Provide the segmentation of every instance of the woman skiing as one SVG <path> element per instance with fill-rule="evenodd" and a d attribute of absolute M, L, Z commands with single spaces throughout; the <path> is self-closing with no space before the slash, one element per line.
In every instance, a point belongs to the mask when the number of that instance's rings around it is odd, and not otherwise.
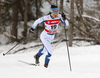
<path fill-rule="evenodd" d="M 41 33 L 40 38 L 43 44 L 43 48 L 39 50 L 39 52 L 34 56 L 35 60 L 35 63 L 38 64 L 39 64 L 39 60 L 40 56 L 42 56 L 46 51 L 47 53 L 47 54 L 45 58 L 44 68 L 45 66 L 47 69 L 50 60 L 50 56 L 51 57 L 53 52 L 53 48 L 52 45 L 51 45 L 54 39 L 55 34 L 57 30 L 59 22 L 61 21 L 63 23 L 67 26 L 69 25 L 69 23 L 66 18 L 64 12 L 61 16 L 61 14 L 58 14 L 58 7 L 54 5 L 51 5 L 51 7 L 50 14 L 42 17 L 36 20 L 32 26 L 32 27 L 29 31 L 29 32 L 34 33 L 34 30 L 38 24 L 44 22 L 45 26 L 45 28 L 43 32 Z"/>

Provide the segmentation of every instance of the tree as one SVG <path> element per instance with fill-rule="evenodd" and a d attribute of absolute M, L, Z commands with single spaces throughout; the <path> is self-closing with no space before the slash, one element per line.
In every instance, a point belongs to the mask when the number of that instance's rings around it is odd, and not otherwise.
<path fill-rule="evenodd" d="M 60 11 L 62 14 L 63 10 L 63 0 L 60 0 Z"/>
<path fill-rule="evenodd" d="M 58 0 L 56 0 L 56 6 L 58 6 Z"/>
<path fill-rule="evenodd" d="M 81 28 L 77 28 L 79 27 L 74 24 L 75 27 L 83 33 L 89 37 L 87 38 L 91 38 L 92 39 L 93 38 L 96 43 L 100 44 L 100 40 L 98 39 L 100 39 L 99 35 L 100 36 L 99 34 L 100 32 L 97 32 L 99 27 L 98 24 L 95 24 L 96 21 L 100 21 L 99 20 L 94 18 L 95 17 L 89 16 L 87 14 L 86 18 L 87 16 L 86 20 L 84 17 L 83 19 L 82 13 L 80 8 L 81 6 L 79 0 L 75 0 L 76 8 L 77 6 L 78 16 L 78 22 L 82 23 L 86 29 L 84 30 L 83 28 L 79 29 Z M 96 25 L 96 27 L 92 27 L 95 25 Z M 95 19 L 95 23 L 94 20 L 91 19 Z"/>
<path fill-rule="evenodd" d="M 38 19 L 41 15 L 42 14 L 40 8 L 42 6 L 41 2 L 42 4 L 41 0 L 35 0 L 35 4 L 36 12 L 36 19 Z M 36 29 L 36 37 L 35 38 L 37 39 L 39 34 L 39 30 L 38 32 L 39 28 L 39 24 Z"/>
<path fill-rule="evenodd" d="M 24 19 L 24 33 L 23 34 L 25 38 L 27 35 L 27 20 L 28 14 L 27 16 L 28 11 L 27 13 L 28 6 L 28 2 L 29 1 L 25 0 L 25 6 Z"/>
<path fill-rule="evenodd" d="M 12 11 L 13 11 L 12 16 L 12 20 L 11 33 L 11 41 L 13 42 L 17 40 L 17 32 L 18 28 L 17 30 L 18 20 L 18 7 L 17 9 L 19 0 L 13 0 L 13 4 Z"/>
<path fill-rule="evenodd" d="M 74 22 L 74 0 L 71 0 L 70 9 L 70 20 L 73 24 Z M 69 31 L 69 37 L 68 35 L 69 41 L 69 46 L 72 46 L 73 36 L 73 26 L 74 25 L 70 24 Z"/>
<path fill-rule="evenodd" d="M 80 0 L 80 4 L 81 8 L 80 11 L 81 9 L 81 14 L 83 14 L 83 0 Z"/>

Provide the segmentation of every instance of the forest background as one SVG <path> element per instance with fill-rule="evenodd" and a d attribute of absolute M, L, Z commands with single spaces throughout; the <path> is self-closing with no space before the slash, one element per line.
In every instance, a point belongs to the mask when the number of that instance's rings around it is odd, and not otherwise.
<path fill-rule="evenodd" d="M 30 41 L 39 42 L 40 40 L 40 38 L 39 37 L 44 28 L 44 24 L 39 24 L 35 30 L 35 34 L 31 34 L 31 36 L 29 36 L 29 32 L 28 32 L 35 20 L 43 16 L 47 15 L 50 11 L 50 7 L 53 3 L 53 5 L 57 5 L 59 8 L 60 13 L 64 12 L 65 13 L 68 20 L 70 24 L 69 27 L 66 28 L 66 30 L 68 38 L 69 46 L 71 46 L 73 45 L 73 41 L 77 40 L 78 41 L 87 41 L 91 43 L 91 45 L 98 44 L 100 44 L 100 0 L 0 0 L 0 45 L 5 45 L 11 43 L 24 41 L 23 45 L 24 44 L 27 44 L 27 42 L 32 42 Z M 65 36 L 64 30 L 64 26 L 61 22 L 58 29 L 58 30 L 55 37 L 56 42 L 59 42 L 66 41 Z M 28 35 L 28 38 L 29 39 L 23 40 L 27 37 Z"/>

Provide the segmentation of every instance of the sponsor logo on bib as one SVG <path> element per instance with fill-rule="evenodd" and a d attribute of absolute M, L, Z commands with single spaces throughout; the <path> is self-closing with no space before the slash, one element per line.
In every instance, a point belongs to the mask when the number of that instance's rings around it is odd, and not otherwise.
<path fill-rule="evenodd" d="M 60 21 L 60 19 L 56 19 L 52 20 L 48 20 L 47 19 L 46 24 L 51 25 L 58 24 Z"/>

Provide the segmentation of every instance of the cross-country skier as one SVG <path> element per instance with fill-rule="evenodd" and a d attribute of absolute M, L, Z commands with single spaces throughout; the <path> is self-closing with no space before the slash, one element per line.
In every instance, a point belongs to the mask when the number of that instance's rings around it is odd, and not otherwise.
<path fill-rule="evenodd" d="M 67 27 L 69 24 L 69 22 L 68 22 L 64 13 L 60 14 L 59 15 L 58 7 L 54 5 L 51 5 L 50 14 L 42 17 L 36 20 L 32 26 L 32 27 L 29 31 L 29 32 L 34 33 L 34 30 L 39 23 L 43 23 L 44 21 L 45 27 L 45 28 L 43 32 L 41 33 L 40 38 L 43 44 L 43 48 L 39 50 L 39 52 L 34 56 L 35 60 L 35 63 L 38 64 L 39 64 L 39 60 L 40 56 L 42 56 L 46 51 L 48 53 L 45 58 L 44 68 L 45 66 L 47 69 L 50 60 L 50 56 L 51 57 L 53 52 L 53 48 L 52 45 L 51 45 L 54 39 L 54 37 L 58 27 L 58 25 L 60 22 L 60 21 L 66 25 Z"/>

